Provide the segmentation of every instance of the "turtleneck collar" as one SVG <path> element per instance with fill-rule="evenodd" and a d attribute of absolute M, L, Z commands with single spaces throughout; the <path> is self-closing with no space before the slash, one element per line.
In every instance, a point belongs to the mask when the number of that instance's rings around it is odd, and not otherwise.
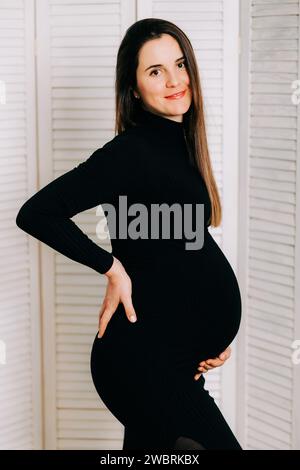
<path fill-rule="evenodd" d="M 178 122 L 173 120 L 154 113 L 145 109 L 141 107 L 139 115 L 139 120 L 143 123 L 164 131 L 170 131 L 176 134 L 182 134 L 184 129 L 183 122 Z"/>

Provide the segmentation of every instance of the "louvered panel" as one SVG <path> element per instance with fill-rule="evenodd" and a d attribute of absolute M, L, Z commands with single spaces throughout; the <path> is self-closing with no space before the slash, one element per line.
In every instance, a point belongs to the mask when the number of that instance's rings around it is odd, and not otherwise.
<path fill-rule="evenodd" d="M 262 352 L 262 354 L 268 352 L 274 354 L 274 346 L 273 342 L 269 341 L 265 341 L 264 336 L 263 334 L 259 336 L 260 335 L 252 335 L 250 331 L 248 341 L 250 346 L 254 348 L 259 348 Z M 290 350 L 290 348 L 288 348 L 284 345 L 283 345 L 278 344 L 276 348 L 276 352 L 284 357 L 285 357 L 289 354 Z"/>
<path fill-rule="evenodd" d="M 249 385 L 249 394 L 253 399 L 255 401 L 259 400 L 261 404 L 268 403 L 276 406 L 277 413 L 285 412 L 287 417 L 292 411 L 291 403 L 288 397 L 283 397 L 279 396 L 275 393 L 269 392 L 271 391 L 261 389 L 250 384 Z"/>
<path fill-rule="evenodd" d="M 62 439 L 64 438 L 69 439 L 72 437 L 72 441 L 76 438 L 84 436 L 87 440 L 86 444 L 90 449 L 101 448 L 118 449 L 120 440 L 124 437 L 120 433 L 120 428 L 119 424 L 111 414 L 108 414 L 104 404 L 102 404 L 103 408 L 100 408 L 101 402 L 96 409 L 62 409 L 60 413 L 60 418 L 58 421 L 58 433 Z M 95 439 L 96 436 L 100 441 L 100 445 L 98 442 L 97 447 L 93 447 L 93 443 L 90 442 L 91 439 Z M 101 423 L 101 428 L 99 428 L 99 423 Z M 79 445 L 78 441 L 75 445 Z M 88 436 L 85 435 L 91 432 Z"/>
<path fill-rule="evenodd" d="M 277 449 L 285 450 L 289 450 L 289 446 L 285 443 L 279 440 L 269 436 L 261 432 L 254 432 L 250 427 L 249 430 L 249 444 L 248 449 L 251 450 L 279 450 Z"/>
<path fill-rule="evenodd" d="M 281 317 L 285 322 L 287 318 L 291 319 L 292 322 L 293 320 L 293 311 L 287 308 L 283 308 L 280 304 L 280 306 L 266 302 L 266 300 L 264 299 L 249 298 L 249 300 L 248 304 L 250 308 L 253 308 L 262 312 L 266 312 L 270 314 L 275 315 Z M 262 274 L 270 276 L 269 275 L 269 274 L 261 272 L 263 273 Z"/>
<path fill-rule="evenodd" d="M 0 71 L 1 81 L 5 82 L 5 102 L 0 104 L 0 118 L 1 122 L 0 137 L 0 215 L 1 222 L 0 247 L 1 264 L 0 279 L 1 304 L 0 313 L 0 340 L 4 342 L 6 347 L 6 364 L 0 363 L 0 412 L 1 418 L 0 449 L 26 449 L 39 448 L 41 444 L 41 437 L 37 435 L 41 419 L 39 405 L 41 392 L 36 390 L 40 372 L 38 365 L 39 350 L 36 343 L 38 331 L 38 320 L 34 305 L 37 301 L 37 290 L 30 271 L 38 268 L 35 259 L 35 248 L 29 244 L 27 236 L 16 227 L 15 220 L 17 211 L 34 188 L 30 182 L 34 180 L 34 175 L 30 175 L 31 160 L 35 158 L 33 133 L 34 129 L 33 112 L 35 106 L 33 90 L 34 76 L 34 46 L 32 34 L 34 23 L 33 1 L 20 0 L 1 0 L 0 5 Z"/>
<path fill-rule="evenodd" d="M 292 445 L 292 407 L 293 369 L 291 361 L 291 345 L 294 334 L 295 281 L 296 177 L 297 139 L 297 109 L 291 102 L 289 90 L 281 85 L 290 83 L 297 78 L 299 66 L 299 31 L 298 27 L 299 1 L 282 2 L 259 0 L 251 0 L 250 17 L 250 59 L 249 178 L 249 228 L 247 322 L 247 355 L 246 446 L 252 449 L 290 449 Z"/>
<path fill-rule="evenodd" d="M 181 2 L 153 0 L 152 17 L 163 18 L 175 23 L 187 34 L 193 46 L 199 67 L 200 78 L 204 97 L 208 144 L 211 156 L 212 164 L 221 199 L 223 198 L 223 180 L 222 153 L 223 137 L 222 133 L 223 119 L 223 12 L 224 6 L 222 0 L 211 2 L 201 0 L 197 2 L 189 1 Z M 206 374 L 206 388 L 210 390 L 217 402 L 221 407 L 221 372 L 217 369 Z M 222 231 L 210 230 L 216 241 L 222 248 Z"/>
<path fill-rule="evenodd" d="M 50 88 L 52 125 L 50 135 L 52 150 L 52 172 L 48 180 L 56 178 L 84 160 L 97 148 L 101 147 L 114 136 L 114 86 L 116 55 L 123 33 L 124 2 L 117 2 L 93 0 L 88 2 L 61 0 L 48 0 L 49 9 L 50 77 Z M 85 266 L 73 262 L 59 253 L 54 253 L 55 305 L 56 410 L 57 416 L 55 446 L 59 449 L 122 449 L 123 427 L 105 407 L 94 388 L 90 373 L 90 350 L 98 325 L 98 315 L 106 287 L 106 278 L 98 275 Z M 94 209 L 77 215 L 73 220 L 93 241 L 111 252 L 110 239 L 102 240 L 98 239 L 95 231 L 99 218 Z M 129 1 L 128 6 L 128 14 L 132 14 Z"/>
<path fill-rule="evenodd" d="M 288 320 L 286 317 L 275 315 L 273 313 L 268 313 L 264 312 L 261 310 L 253 308 L 249 310 L 249 315 L 250 315 L 254 318 L 260 318 L 265 321 L 269 323 L 274 323 L 280 325 L 285 325 L 283 326 L 288 327 L 292 328 L 293 326 L 293 320 Z"/>

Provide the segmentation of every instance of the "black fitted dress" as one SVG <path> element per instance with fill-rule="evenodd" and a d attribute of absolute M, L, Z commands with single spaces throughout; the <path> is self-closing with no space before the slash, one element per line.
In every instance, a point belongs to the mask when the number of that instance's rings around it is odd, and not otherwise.
<path fill-rule="evenodd" d="M 142 109 L 138 125 L 129 128 L 95 151 L 88 159 L 50 183 L 25 202 L 17 216 L 16 223 L 20 228 L 66 256 L 103 274 L 110 269 L 114 256 L 122 262 L 132 281 L 132 299 L 138 322 L 132 323 L 127 319 L 124 306 L 120 303 L 110 321 L 102 338 L 97 337 L 97 318 L 95 318 L 95 336 L 91 352 L 91 373 L 96 389 L 106 406 L 125 427 L 124 449 L 172 449 L 180 436 L 186 436 L 201 444 L 206 449 L 242 449 L 212 397 L 204 388 L 205 380 L 203 374 L 197 382 L 194 377 L 200 361 L 217 356 L 231 343 L 238 331 L 241 318 L 241 297 L 236 277 L 228 261 L 208 230 L 208 222 L 211 210 L 207 189 L 199 172 L 189 159 L 186 144 L 183 124 Z M 127 228 L 140 214 L 137 203 L 142 204 L 150 215 L 153 204 L 179 204 L 183 210 L 185 204 L 195 208 L 197 204 L 204 204 L 204 242 L 202 248 L 197 250 L 186 249 L 187 236 L 176 238 L 173 230 L 174 218 L 170 217 L 170 237 L 151 238 L 151 216 L 148 220 L 148 233 L 136 238 L 124 236 L 124 214 Z M 106 211 L 105 202 L 115 207 L 117 224 L 114 237 L 111 234 L 112 254 L 101 248 L 85 235 L 71 219 L 76 214 L 101 204 Z M 113 229 L 114 219 L 106 212 L 109 231 Z M 118 232 L 122 224 L 122 235 Z M 120 212 L 123 220 L 119 222 Z"/>

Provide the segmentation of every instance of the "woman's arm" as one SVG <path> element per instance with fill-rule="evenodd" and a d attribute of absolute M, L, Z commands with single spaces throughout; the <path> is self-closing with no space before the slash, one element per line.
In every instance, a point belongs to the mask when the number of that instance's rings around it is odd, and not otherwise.
<path fill-rule="evenodd" d="M 133 182 L 134 154 L 129 136 L 123 133 L 115 137 L 101 148 L 97 149 L 89 158 L 71 170 L 52 181 L 27 200 L 20 209 L 16 218 L 16 223 L 19 228 L 71 259 L 87 266 L 102 274 L 106 273 L 112 266 L 114 260 L 113 255 L 96 244 L 70 219 L 78 213 L 87 210 L 105 202 L 112 203 L 117 203 L 120 194 L 126 194 L 126 190 Z"/>

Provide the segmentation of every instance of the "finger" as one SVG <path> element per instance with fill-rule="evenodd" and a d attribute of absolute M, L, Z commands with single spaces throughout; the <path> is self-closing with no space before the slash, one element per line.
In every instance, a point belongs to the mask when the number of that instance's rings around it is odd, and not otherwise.
<path fill-rule="evenodd" d="M 223 364 L 225 362 L 223 361 L 222 360 L 218 358 L 213 358 L 215 359 L 209 359 L 205 361 L 202 361 L 200 364 L 200 366 L 204 366 L 206 364 L 210 365 L 214 367 L 217 367 Z"/>
<path fill-rule="evenodd" d="M 123 303 L 126 313 L 127 317 L 129 321 L 134 323 L 137 319 L 137 316 L 134 308 L 132 303 L 132 299 L 131 297 L 124 299 Z"/>
<path fill-rule="evenodd" d="M 200 378 L 201 374 L 200 372 L 200 374 L 196 374 L 194 377 L 195 380 L 198 380 Z"/>
<path fill-rule="evenodd" d="M 98 320 L 98 331 L 100 328 L 100 320 L 103 313 L 105 309 L 105 302 L 103 302 L 103 303 L 100 310 Z"/>
<path fill-rule="evenodd" d="M 223 365 L 224 361 L 221 360 L 217 358 L 215 359 L 210 359 L 206 361 L 206 365 L 207 364 L 213 367 L 217 367 L 221 365 Z"/>
<path fill-rule="evenodd" d="M 112 306 L 106 306 L 106 307 L 102 315 L 101 314 L 99 329 L 99 334 L 100 338 L 103 336 L 107 326 L 115 310 Z"/>
<path fill-rule="evenodd" d="M 204 366 L 201 366 L 200 370 L 201 368 L 203 371 L 207 371 L 213 368 L 213 367 L 207 364 L 204 364 Z"/>
<path fill-rule="evenodd" d="M 199 365 L 199 367 L 203 367 L 201 368 L 206 369 L 210 368 L 208 366 L 210 365 L 211 367 L 215 367 L 213 360 L 208 360 L 206 361 L 202 361 Z M 210 361 L 209 363 L 207 362 Z"/>
<path fill-rule="evenodd" d="M 104 332 L 105 329 L 101 328 L 101 318 L 105 310 L 105 305 L 103 304 L 99 313 L 98 322 L 98 338 L 101 338 L 103 336 Z"/>
<path fill-rule="evenodd" d="M 231 354 L 231 348 L 229 347 L 225 349 L 226 350 L 222 352 L 219 356 L 220 359 L 224 361 L 225 360 L 229 358 Z"/>

